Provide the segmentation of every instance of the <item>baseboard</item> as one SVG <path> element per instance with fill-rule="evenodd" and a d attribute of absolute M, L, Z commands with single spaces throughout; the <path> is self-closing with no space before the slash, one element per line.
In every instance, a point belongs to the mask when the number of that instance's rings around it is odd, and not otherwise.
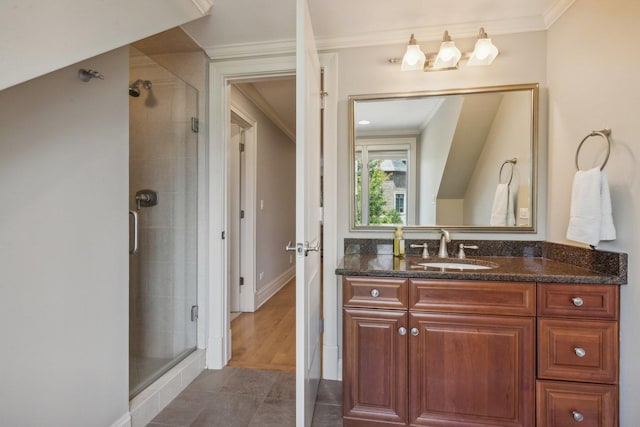
<path fill-rule="evenodd" d="M 295 266 L 292 266 L 287 270 L 261 289 L 256 292 L 255 299 L 255 308 L 256 310 L 262 306 L 265 303 L 293 278 L 295 277 Z"/>
<path fill-rule="evenodd" d="M 332 345 L 323 345 L 322 357 L 323 357 L 322 363 L 323 363 L 322 375 L 324 379 L 333 380 L 341 380 L 341 371 L 339 365 L 340 360 L 339 355 L 339 347 Z"/>
<path fill-rule="evenodd" d="M 205 362 L 205 351 L 202 349 L 198 349 L 191 354 L 168 372 L 136 396 L 130 402 L 130 423 L 126 424 L 122 424 L 122 427 L 144 427 L 158 414 L 204 370 Z M 121 427 L 119 423 L 112 427 Z"/>
<path fill-rule="evenodd" d="M 131 415 L 128 411 L 127 413 L 123 415 L 123 416 L 110 426 L 111 427 L 131 427 Z"/>

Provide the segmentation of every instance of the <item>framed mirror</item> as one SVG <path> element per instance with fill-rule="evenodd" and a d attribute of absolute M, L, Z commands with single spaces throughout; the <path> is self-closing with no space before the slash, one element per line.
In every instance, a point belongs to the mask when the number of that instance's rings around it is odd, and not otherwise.
<path fill-rule="evenodd" d="M 486 232 L 533 233 L 536 229 L 536 197 L 538 118 L 538 84 L 515 85 L 414 93 L 355 95 L 349 97 L 350 133 L 350 209 L 352 230 L 378 230 L 399 225 L 407 229 L 446 229 Z"/>

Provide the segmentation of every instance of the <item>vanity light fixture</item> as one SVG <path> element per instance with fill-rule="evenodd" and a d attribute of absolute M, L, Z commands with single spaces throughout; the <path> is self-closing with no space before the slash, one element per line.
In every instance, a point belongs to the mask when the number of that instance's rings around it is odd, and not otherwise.
<path fill-rule="evenodd" d="M 426 57 L 424 53 L 420 48 L 413 34 L 411 34 L 410 40 L 405 54 L 402 61 L 401 71 L 422 70 L 426 61 Z"/>
<path fill-rule="evenodd" d="M 475 47 L 467 64 L 470 66 L 485 65 L 490 65 L 499 53 L 497 48 L 488 36 L 483 27 L 481 27 L 479 33 L 477 43 L 476 41 Z"/>
<path fill-rule="evenodd" d="M 457 68 L 460 59 L 462 55 L 460 51 L 452 40 L 447 30 L 445 30 L 440 48 L 433 65 L 431 68 L 438 70 L 445 69 L 450 69 Z"/>
<path fill-rule="evenodd" d="M 443 40 L 437 53 L 429 53 L 425 54 L 421 49 L 412 33 L 407 49 L 402 61 L 401 71 L 413 71 L 417 70 L 428 71 L 437 71 L 457 69 L 461 58 L 469 58 L 467 65 L 471 66 L 486 65 L 490 65 L 499 53 L 498 49 L 492 42 L 483 28 L 481 26 L 473 52 L 464 54 L 456 47 L 449 34 L 445 29 L 443 36 Z M 393 58 L 388 61 L 393 64 L 399 62 L 398 58 Z"/>

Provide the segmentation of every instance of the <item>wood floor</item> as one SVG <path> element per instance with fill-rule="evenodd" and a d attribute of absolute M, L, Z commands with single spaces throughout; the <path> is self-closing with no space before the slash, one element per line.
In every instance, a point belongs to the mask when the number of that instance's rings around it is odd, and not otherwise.
<path fill-rule="evenodd" d="M 296 337 L 295 324 L 295 277 L 255 313 L 243 313 L 231 322 L 232 338 L 232 357 L 228 366 L 236 367 L 295 372 Z"/>

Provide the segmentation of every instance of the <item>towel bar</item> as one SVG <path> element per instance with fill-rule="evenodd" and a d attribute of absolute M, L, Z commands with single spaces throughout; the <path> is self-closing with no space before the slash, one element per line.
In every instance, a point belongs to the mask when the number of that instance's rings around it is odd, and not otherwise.
<path fill-rule="evenodd" d="M 502 172 L 505 165 L 510 164 L 511 164 L 511 171 L 509 179 L 507 185 L 510 185 L 512 181 L 515 164 L 517 163 L 517 158 L 512 158 L 514 159 L 507 160 L 503 162 L 500 168 L 499 172 L 498 183 L 501 183 Z"/>
<path fill-rule="evenodd" d="M 598 131 L 593 131 L 584 138 L 582 140 L 578 146 L 575 157 L 575 165 L 577 170 L 580 170 L 578 162 L 579 154 L 582 146 L 587 139 L 594 136 L 599 136 L 603 138 L 607 143 L 607 151 L 606 156 L 599 170 L 603 170 L 608 161 L 610 153 L 611 146 L 611 142 L 609 138 L 611 133 L 611 129 L 606 128 Z"/>

